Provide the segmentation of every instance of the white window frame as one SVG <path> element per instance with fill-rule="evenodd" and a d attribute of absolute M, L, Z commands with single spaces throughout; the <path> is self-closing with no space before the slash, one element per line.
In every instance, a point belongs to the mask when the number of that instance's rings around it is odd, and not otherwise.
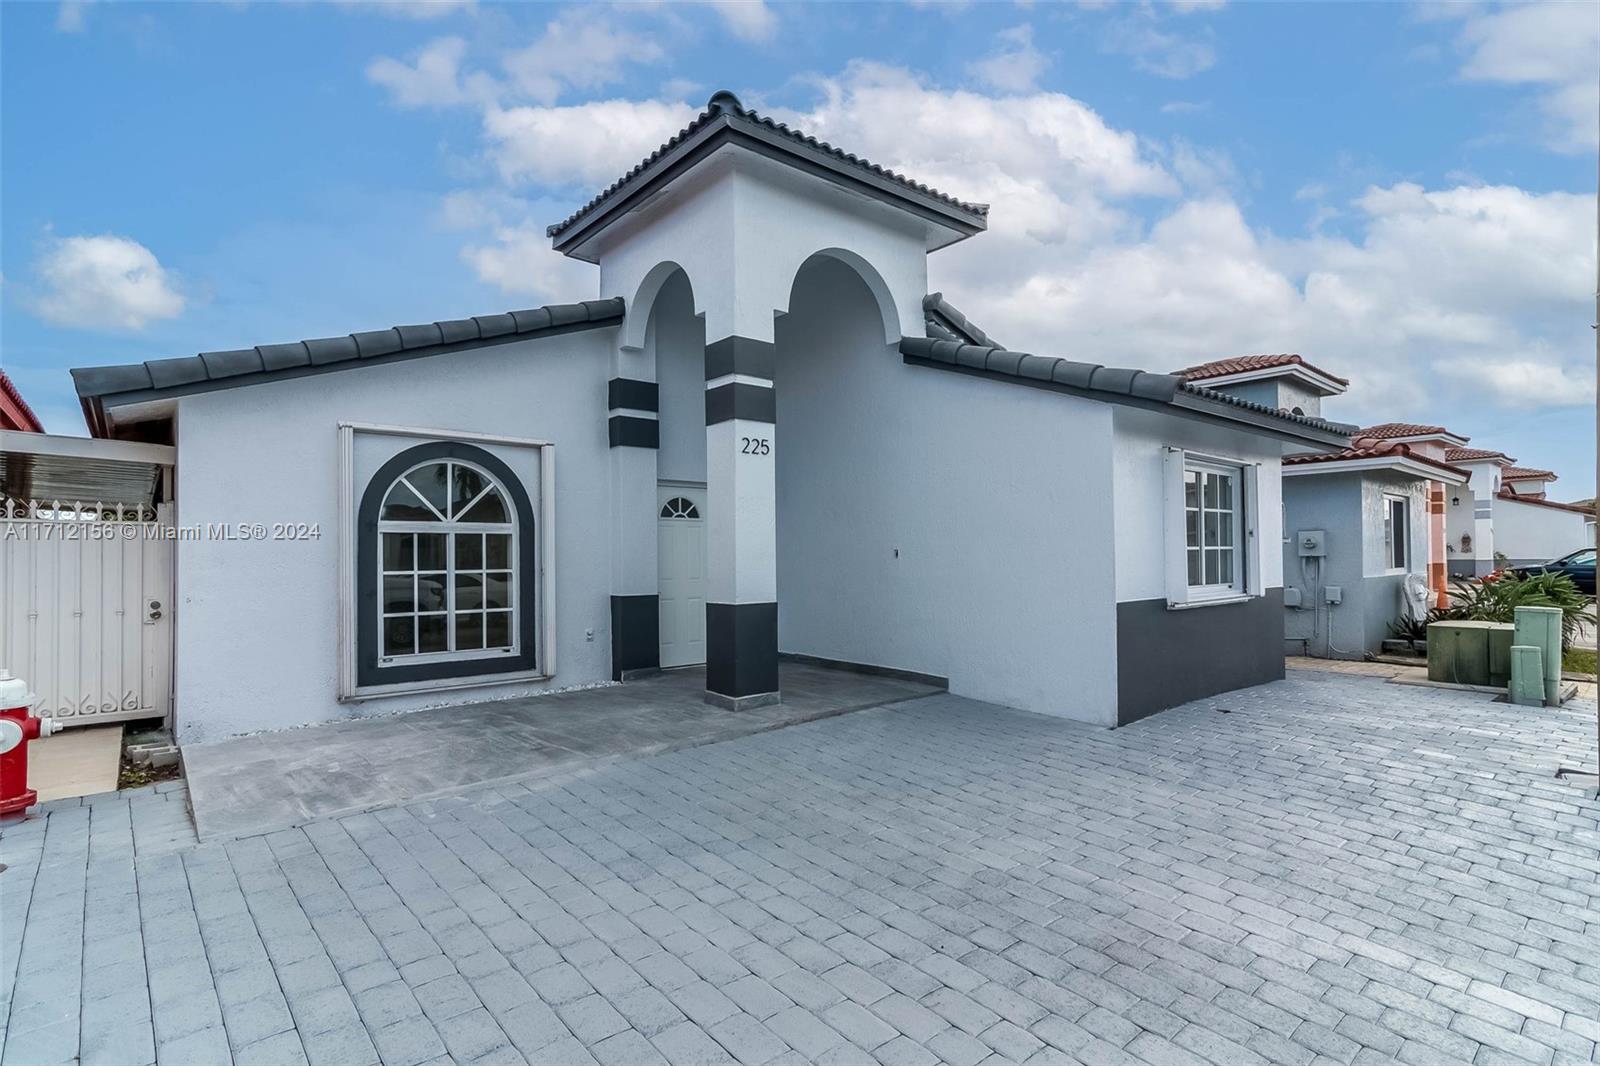
<path fill-rule="evenodd" d="M 440 517 L 439 521 L 387 521 L 380 518 L 376 530 L 379 541 L 377 556 L 377 631 L 379 662 L 384 665 L 421 664 L 498 658 L 521 653 L 520 624 L 522 607 L 518 586 L 521 576 L 518 565 L 520 541 L 515 515 L 515 504 L 506 487 L 488 471 L 468 460 L 452 459 L 426 459 L 405 470 L 385 491 L 385 501 L 401 480 L 407 479 L 416 471 L 433 465 L 462 466 L 476 471 L 489 486 L 462 509 L 465 514 L 491 491 L 498 492 L 510 520 L 505 523 L 482 523 L 462 522 Z M 437 535 L 447 536 L 446 558 L 445 619 L 447 643 L 454 644 L 456 637 L 456 568 L 455 534 L 497 534 L 510 536 L 508 589 L 511 603 L 509 618 L 511 646 L 422 653 L 385 654 L 386 627 L 385 589 L 388 572 L 384 565 L 382 542 L 386 533 Z M 411 490 L 435 515 L 439 512 L 412 486 Z M 416 591 L 414 586 L 412 618 L 419 619 L 425 612 L 416 611 Z M 414 578 L 420 573 L 414 563 L 411 573 Z M 413 638 L 416 642 L 418 626 L 414 621 Z"/>
<path fill-rule="evenodd" d="M 1242 466 L 1226 465 L 1190 458 L 1184 464 L 1185 488 L 1185 580 L 1189 588 L 1188 602 L 1209 599 L 1240 598 L 1246 589 L 1243 502 L 1244 478 Z M 1228 480 L 1231 489 L 1232 505 L 1226 510 L 1207 507 L 1205 497 L 1205 482 L 1208 477 Z M 1205 583 L 1204 572 L 1207 552 L 1231 555 L 1231 579 L 1226 582 Z M 1230 545 L 1208 544 L 1205 537 L 1205 519 L 1207 512 L 1227 516 Z M 1188 539 L 1188 516 L 1187 489 L 1189 475 L 1199 475 L 1199 499 L 1196 511 L 1196 531 L 1199 543 L 1191 546 Z M 1198 584 L 1190 578 L 1188 571 L 1189 555 L 1193 550 L 1200 553 L 1200 579 Z"/>
<path fill-rule="evenodd" d="M 1403 495 L 1385 493 L 1383 497 L 1384 569 L 1385 574 L 1402 574 L 1410 572 L 1412 560 L 1411 539 L 1411 500 Z M 1394 520 L 1394 510 L 1397 504 L 1400 508 L 1401 518 L 1398 540 Z M 1398 546 L 1402 557 L 1400 564 L 1395 564 L 1395 550 Z"/>
<path fill-rule="evenodd" d="M 1240 602 L 1265 595 L 1259 531 L 1260 463 L 1235 457 L 1190 452 L 1170 445 L 1165 452 L 1163 490 L 1165 577 L 1168 609 L 1182 609 Z M 1229 475 L 1235 479 L 1234 530 L 1234 576 L 1230 584 L 1190 585 L 1188 579 L 1188 552 L 1186 487 L 1189 470 Z M 1202 494 L 1202 537 L 1203 541 L 1203 498 Z"/>
<path fill-rule="evenodd" d="M 339 642 L 337 698 L 340 702 L 355 702 L 411 693 L 449 691 L 553 680 L 557 673 L 557 616 L 554 589 L 556 579 L 555 446 L 550 441 L 476 432 L 362 422 L 340 422 L 338 428 L 340 475 L 339 517 L 340 525 L 337 601 Z M 353 598 L 359 494 L 354 485 L 356 434 L 409 438 L 416 442 L 453 441 L 488 446 L 496 445 L 537 450 L 540 482 L 533 502 L 538 548 L 535 602 L 523 605 L 537 612 L 537 666 L 536 670 L 365 686 L 357 684 L 355 603 Z"/>

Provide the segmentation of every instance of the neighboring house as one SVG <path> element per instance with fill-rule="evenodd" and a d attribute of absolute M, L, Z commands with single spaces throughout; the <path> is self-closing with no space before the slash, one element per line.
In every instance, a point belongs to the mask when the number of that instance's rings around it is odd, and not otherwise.
<path fill-rule="evenodd" d="M 1111 726 L 1211 693 L 1283 676 L 1280 459 L 1284 451 L 1346 448 L 1352 429 L 1164 375 L 1004 350 L 926 287 L 927 254 L 984 231 L 989 208 L 942 194 L 761 117 L 719 92 L 692 124 L 550 233 L 556 250 L 599 266 L 598 300 L 72 373 L 93 434 L 174 442 L 179 532 L 216 523 L 264 532 L 246 539 L 176 537 L 176 723 L 182 741 L 603 683 L 666 667 L 704 664 L 708 699 L 736 710 L 779 699 L 779 653 L 946 679 L 954 693 Z"/>
<path fill-rule="evenodd" d="M 1467 482 L 1467 472 L 1426 454 L 1419 446 L 1404 442 L 1358 435 L 1352 448 L 1334 454 L 1287 457 L 1284 466 L 1285 529 L 1290 542 L 1285 546 L 1286 638 L 1292 651 L 1329 658 L 1358 658 L 1381 650 L 1382 641 L 1391 637 L 1390 623 L 1419 611 L 1405 588 L 1408 578 L 1420 576 L 1435 596 L 1419 605 L 1423 610 L 1437 603 L 1439 569 L 1430 565 L 1431 518 L 1430 501 L 1435 485 L 1454 490 Z M 1301 543 L 1314 532 L 1317 544 L 1307 549 Z"/>
<path fill-rule="evenodd" d="M 1426 486 L 1426 576 L 1434 607 L 1447 606 L 1451 557 L 1454 547 L 1449 540 L 1447 522 L 1451 501 L 1459 496 L 1460 483 L 1453 479 L 1430 478 Z M 1437 425 L 1391 422 L 1367 427 L 1360 431 L 1359 438 L 1405 445 L 1418 459 L 1446 463 L 1451 450 L 1464 447 L 1470 439 Z"/>
<path fill-rule="evenodd" d="M 1423 575 L 1434 589 L 1444 586 L 1442 489 L 1465 484 L 1467 473 L 1443 460 L 1443 451 L 1459 438 L 1438 427 L 1389 423 L 1358 432 L 1349 448 L 1332 452 L 1292 454 L 1283 459 L 1283 500 L 1285 613 L 1284 635 L 1291 651 L 1325 657 L 1359 658 L 1378 649 L 1390 633 L 1388 625 L 1408 609 L 1403 591 L 1408 575 Z M 1349 383 L 1295 355 L 1265 355 L 1218 360 L 1181 371 L 1186 380 L 1308 416 L 1321 417 L 1322 400 L 1344 393 Z"/>
<path fill-rule="evenodd" d="M 1558 478 L 1552 471 L 1509 466 L 1500 470 L 1500 488 L 1492 500 L 1495 549 L 1498 565 L 1514 567 L 1549 561 L 1594 544 L 1594 511 L 1592 505 L 1560 503 L 1547 498 L 1547 486 Z"/>
<path fill-rule="evenodd" d="M 0 430 L 43 433 L 43 426 L 4 370 L 0 368 Z"/>

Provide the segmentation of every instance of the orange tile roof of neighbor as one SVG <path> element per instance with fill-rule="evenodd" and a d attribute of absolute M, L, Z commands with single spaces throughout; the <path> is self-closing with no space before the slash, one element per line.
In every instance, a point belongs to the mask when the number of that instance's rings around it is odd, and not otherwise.
<path fill-rule="evenodd" d="M 1358 436 L 1356 446 L 1335 452 L 1285 456 L 1282 461 L 1285 466 L 1362 460 L 1407 458 L 1422 464 L 1454 473 L 1466 478 L 1470 472 L 1434 458 L 1415 452 L 1410 446 L 1403 443 L 1386 443 L 1363 440 L 1364 432 Z"/>
<path fill-rule="evenodd" d="M 1289 366 L 1299 365 L 1314 373 L 1348 387 L 1348 380 L 1324 371 L 1297 354 L 1275 354 L 1232 357 L 1215 360 L 1177 371 L 1179 376 L 1192 381 Z"/>
<path fill-rule="evenodd" d="M 1558 480 L 1558 476 L 1552 471 L 1529 468 L 1509 467 L 1501 471 L 1501 481 L 1521 481 L 1526 480 L 1549 481 Z"/>
<path fill-rule="evenodd" d="M 1446 450 L 1446 460 L 1450 462 L 1463 462 L 1490 459 L 1501 459 L 1509 463 L 1515 461 L 1503 452 L 1493 450 L 1477 448 L 1463 448 L 1459 447 Z"/>
<path fill-rule="evenodd" d="M 1409 437 L 1424 437 L 1444 435 L 1465 441 L 1471 439 L 1455 433 L 1442 426 L 1394 422 L 1387 422 L 1364 428 L 1360 431 L 1360 436 L 1378 439 L 1385 439 Z"/>
<path fill-rule="evenodd" d="M 1592 516 L 1595 512 L 1592 505 L 1564 503 L 1535 497 L 1521 496 L 1515 494 L 1508 489 L 1502 488 L 1497 495 L 1498 499 L 1524 504 L 1555 509 Z"/>
<path fill-rule="evenodd" d="M 33 432 L 44 432 L 42 424 L 3 369 L 0 369 L 0 429 L 17 430 Z"/>

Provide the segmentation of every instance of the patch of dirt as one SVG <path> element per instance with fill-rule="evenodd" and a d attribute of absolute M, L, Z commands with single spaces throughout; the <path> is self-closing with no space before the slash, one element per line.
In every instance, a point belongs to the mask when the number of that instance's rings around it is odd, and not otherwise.
<path fill-rule="evenodd" d="M 165 767 L 136 766 L 125 752 L 120 765 L 117 786 L 119 790 L 137 788 L 150 784 L 178 779 L 182 776 L 180 763 Z"/>

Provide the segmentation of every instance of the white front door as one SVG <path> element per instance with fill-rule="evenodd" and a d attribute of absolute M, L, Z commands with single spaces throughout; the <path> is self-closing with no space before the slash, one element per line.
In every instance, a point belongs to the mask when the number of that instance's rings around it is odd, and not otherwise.
<path fill-rule="evenodd" d="M 660 666 L 667 668 L 705 663 L 706 532 L 705 523 L 706 494 L 704 486 L 661 485 L 658 496 L 658 555 Z"/>

